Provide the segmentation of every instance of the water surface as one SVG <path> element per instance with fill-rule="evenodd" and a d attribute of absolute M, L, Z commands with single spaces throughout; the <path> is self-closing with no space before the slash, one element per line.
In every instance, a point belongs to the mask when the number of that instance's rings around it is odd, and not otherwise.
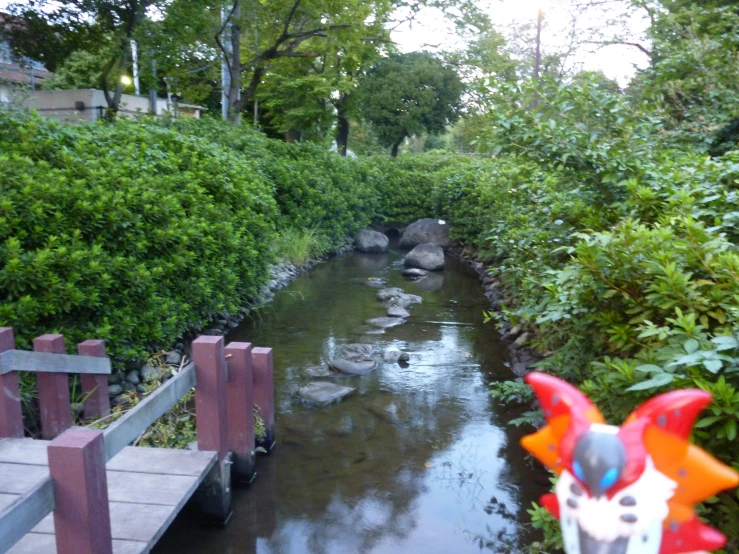
<path fill-rule="evenodd" d="M 278 293 L 275 300 L 227 338 L 274 348 L 277 447 L 272 455 L 258 458 L 258 479 L 247 489 L 234 490 L 234 515 L 226 530 L 200 528 L 195 513 L 183 513 L 153 552 L 161 554 L 354 554 L 519 552 L 533 539 L 526 509 L 548 486 L 547 476 L 525 456 L 518 442 L 523 431 L 506 424 L 515 415 L 489 398 L 487 383 L 510 378 L 506 352 L 492 324 L 482 324 L 486 301 L 477 274 L 460 262 L 448 257 L 446 270 L 413 284 L 402 279 L 402 253 L 392 251 L 384 255 L 349 254 L 320 265 Z M 357 392 L 340 403 L 320 409 L 306 405 L 295 396 L 296 389 L 312 380 L 303 369 L 323 363 L 349 343 L 373 343 L 378 353 L 392 345 L 411 354 L 408 366 L 382 363 L 368 376 L 335 376 L 322 379 L 357 388 Z M 406 323 L 380 334 L 368 334 L 367 319 L 386 315 L 369 278 L 380 278 L 424 299 L 413 307 Z"/>

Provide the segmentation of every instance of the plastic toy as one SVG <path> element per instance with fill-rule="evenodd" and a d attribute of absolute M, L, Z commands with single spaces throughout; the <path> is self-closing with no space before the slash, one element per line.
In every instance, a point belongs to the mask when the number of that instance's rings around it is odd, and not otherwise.
<path fill-rule="evenodd" d="M 629 416 L 621 427 L 607 425 L 597 407 L 579 390 L 560 379 L 541 373 L 531 373 L 526 378 L 540 401 L 547 423 L 541 430 L 522 439 L 522 445 L 559 477 L 553 494 L 542 496 L 541 503 L 561 522 L 565 551 L 569 554 L 671 554 L 713 550 L 725 545 L 725 536 L 698 520 L 693 506 L 725 489 L 739 485 L 739 474 L 688 441 L 696 417 L 711 400 L 711 394 L 701 390 L 679 390 L 660 395 L 644 403 Z"/>

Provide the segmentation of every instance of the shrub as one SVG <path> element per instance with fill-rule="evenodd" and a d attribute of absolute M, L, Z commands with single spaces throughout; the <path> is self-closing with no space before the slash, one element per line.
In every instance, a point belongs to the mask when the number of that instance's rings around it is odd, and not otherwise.
<path fill-rule="evenodd" d="M 185 136 L 150 122 L 68 127 L 37 117 L 0 114 L 0 287 L 4 300 L 0 308 L 0 323 L 16 328 L 20 347 L 27 347 L 32 337 L 47 332 L 63 332 L 72 343 L 92 337 L 105 339 L 111 354 L 118 360 L 141 356 L 145 350 L 169 344 L 189 329 L 200 329 L 218 312 L 238 310 L 265 280 L 277 211 L 270 182 L 261 175 L 253 162 L 197 137 Z"/>

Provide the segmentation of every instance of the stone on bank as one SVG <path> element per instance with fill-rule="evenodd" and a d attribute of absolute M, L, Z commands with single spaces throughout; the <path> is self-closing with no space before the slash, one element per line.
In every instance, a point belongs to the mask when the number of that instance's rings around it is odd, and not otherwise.
<path fill-rule="evenodd" d="M 445 221 L 436 219 L 424 218 L 411 223 L 404 231 L 399 242 L 401 247 L 413 247 L 422 244 L 431 244 L 446 249 L 450 247 L 452 243 L 449 237 L 449 226 Z"/>
<path fill-rule="evenodd" d="M 382 233 L 375 231 L 364 229 L 358 232 L 355 241 L 355 246 L 357 250 L 367 253 L 382 253 L 387 252 L 389 241 L 388 237 Z"/>

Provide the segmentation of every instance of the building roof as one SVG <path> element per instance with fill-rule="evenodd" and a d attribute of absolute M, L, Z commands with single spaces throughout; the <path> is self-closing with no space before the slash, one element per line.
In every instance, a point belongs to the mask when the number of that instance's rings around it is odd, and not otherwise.
<path fill-rule="evenodd" d="M 11 83 L 15 84 L 28 85 L 34 84 L 39 85 L 41 81 L 51 78 L 53 74 L 45 70 L 27 68 L 15 63 L 4 63 L 0 62 L 0 82 Z"/>
<path fill-rule="evenodd" d="M 9 40 L 3 36 L 1 31 L 6 28 L 22 25 L 22 19 L 7 13 L 0 12 L 0 82 L 13 84 L 30 86 L 31 85 L 38 86 L 42 80 L 51 78 L 53 74 L 45 69 L 41 64 L 33 60 L 27 59 L 23 59 L 17 60 L 12 54 L 10 47 Z"/>

